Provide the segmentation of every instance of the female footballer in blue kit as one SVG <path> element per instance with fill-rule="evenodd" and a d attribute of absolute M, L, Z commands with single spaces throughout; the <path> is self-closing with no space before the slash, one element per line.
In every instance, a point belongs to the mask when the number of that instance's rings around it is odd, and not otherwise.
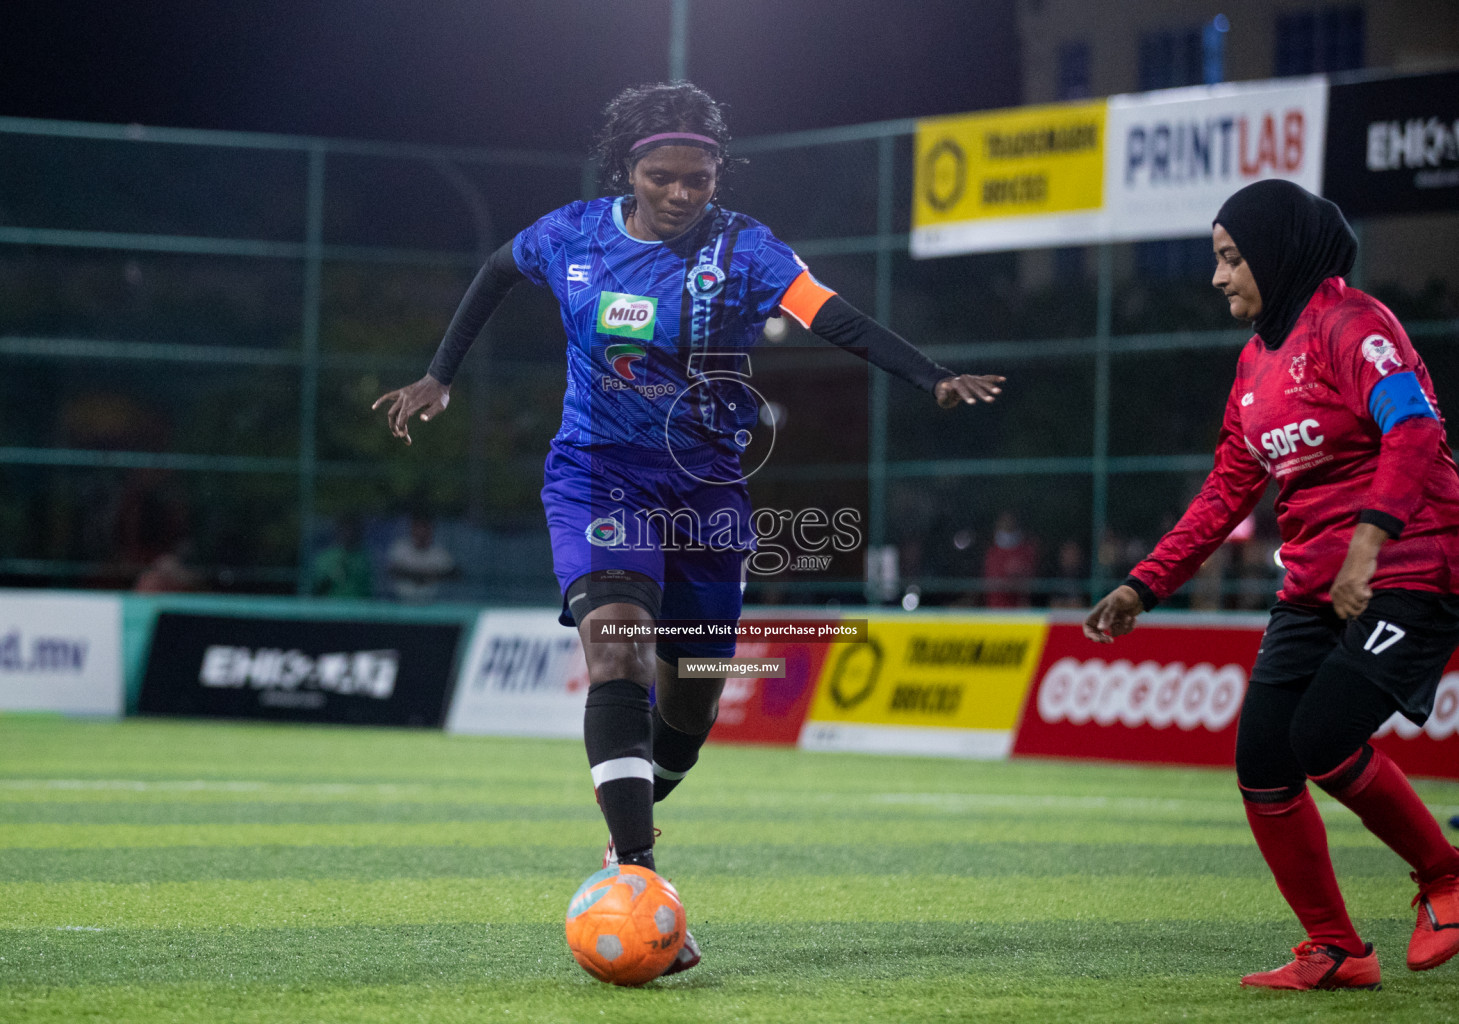
<path fill-rule="evenodd" d="M 626 194 L 568 204 L 525 229 L 488 259 L 464 297 L 423 379 L 381 397 L 392 433 L 410 443 L 409 419 L 431 420 L 446 409 L 451 381 L 472 342 L 507 292 L 523 279 L 553 291 L 568 337 L 568 379 L 562 424 L 546 461 L 543 497 L 563 602 L 562 621 L 580 630 L 590 682 L 583 725 L 594 790 L 611 835 L 606 861 L 655 867 L 653 809 L 692 768 L 717 714 L 724 679 L 677 679 L 680 657 L 730 657 L 734 636 L 623 643 L 591 640 L 598 621 L 734 623 L 741 613 L 745 558 L 753 551 L 752 509 L 738 462 L 759 412 L 740 375 L 708 371 L 735 364 L 757 340 L 768 317 L 785 314 L 829 342 L 864 353 L 869 362 L 929 392 L 943 408 L 996 399 L 1003 376 L 959 375 L 938 365 L 815 280 L 793 251 L 756 220 L 714 204 L 730 137 L 717 104 L 700 89 L 683 82 L 628 88 L 608 104 L 597 150 L 610 186 Z M 666 975 L 698 964 L 699 948 L 690 937 Z"/>

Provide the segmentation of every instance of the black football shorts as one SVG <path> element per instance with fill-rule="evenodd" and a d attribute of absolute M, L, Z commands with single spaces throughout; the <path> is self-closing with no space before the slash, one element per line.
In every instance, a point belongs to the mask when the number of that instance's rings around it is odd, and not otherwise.
<path fill-rule="evenodd" d="M 1315 607 L 1279 602 L 1274 607 L 1251 675 L 1251 683 L 1305 689 L 1326 659 L 1335 658 L 1394 698 L 1405 717 L 1422 726 L 1432 711 L 1437 688 L 1447 664 L 1459 643 L 1459 596 L 1406 590 L 1377 590 L 1362 615 L 1349 621 L 1339 618 L 1329 606 Z"/>

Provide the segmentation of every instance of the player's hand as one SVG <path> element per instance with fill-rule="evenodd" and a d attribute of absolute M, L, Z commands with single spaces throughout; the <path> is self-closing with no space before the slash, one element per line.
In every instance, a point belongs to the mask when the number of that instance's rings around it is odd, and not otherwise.
<path fill-rule="evenodd" d="M 1083 634 L 1090 640 L 1099 643 L 1112 643 L 1114 638 L 1128 634 L 1136 627 L 1136 617 L 1144 610 L 1140 598 L 1134 589 L 1126 585 L 1121 585 L 1107 595 L 1096 604 L 1083 624 Z"/>
<path fill-rule="evenodd" d="M 404 439 L 408 446 L 412 442 L 408 428 L 409 419 L 418 413 L 422 422 L 428 422 L 444 411 L 449 402 L 449 387 L 427 375 L 415 383 L 382 395 L 371 406 L 372 411 L 387 403 L 387 424 L 393 435 Z"/>
<path fill-rule="evenodd" d="M 1365 611 L 1373 593 L 1369 584 L 1377 569 L 1377 555 L 1382 545 L 1388 538 L 1387 532 L 1372 524 L 1360 523 L 1356 528 L 1343 564 L 1336 575 L 1329 594 L 1335 614 L 1344 619 L 1355 618 Z"/>
<path fill-rule="evenodd" d="M 940 407 L 950 409 L 962 403 L 973 404 L 980 400 L 984 402 L 993 402 L 1001 390 L 999 386 L 1007 380 L 1004 376 L 963 374 L 957 376 L 945 378 L 938 382 L 934 389 L 934 396 Z"/>

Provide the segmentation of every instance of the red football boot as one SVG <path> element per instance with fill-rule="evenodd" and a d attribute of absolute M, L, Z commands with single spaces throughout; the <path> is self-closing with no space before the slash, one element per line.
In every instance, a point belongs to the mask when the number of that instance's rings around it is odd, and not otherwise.
<path fill-rule="evenodd" d="M 1459 952 L 1459 875 L 1447 875 L 1419 885 L 1419 891 L 1411 903 L 1418 908 L 1416 925 L 1408 948 L 1407 963 L 1410 969 L 1416 971 L 1428 970 L 1444 963 Z M 1419 877 L 1415 873 L 1411 876 L 1417 882 Z"/>
<path fill-rule="evenodd" d="M 1349 954 L 1336 947 L 1305 941 L 1292 949 L 1296 959 L 1280 968 L 1248 975 L 1241 979 L 1241 985 L 1247 987 L 1294 990 L 1333 989 L 1353 988 L 1375 990 L 1382 987 L 1378 959 L 1370 942 L 1361 957 Z"/>

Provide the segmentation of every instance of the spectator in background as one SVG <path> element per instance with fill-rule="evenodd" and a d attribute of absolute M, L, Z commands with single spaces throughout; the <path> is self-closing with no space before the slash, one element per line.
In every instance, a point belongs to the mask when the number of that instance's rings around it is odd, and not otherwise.
<path fill-rule="evenodd" d="M 373 593 L 372 570 L 371 564 L 362 544 L 362 527 L 358 518 L 351 515 L 342 518 L 337 525 L 334 543 L 317 554 L 311 568 L 310 593 L 315 596 L 360 599 L 371 597 Z"/>
<path fill-rule="evenodd" d="M 388 550 L 387 569 L 395 597 L 405 603 L 428 603 L 438 598 L 442 583 L 458 574 L 458 568 L 454 559 L 446 549 L 435 541 L 433 518 L 423 511 L 411 514 L 409 533 L 396 540 Z"/>
<path fill-rule="evenodd" d="M 1027 607 L 1030 603 L 1030 589 L 1037 572 L 1038 560 L 1037 545 L 1022 530 L 1015 514 L 1005 510 L 998 517 L 995 524 L 993 542 L 986 552 L 983 574 L 989 587 L 985 600 L 987 607 L 1000 608 Z"/>
<path fill-rule="evenodd" d="M 1049 602 L 1051 608 L 1084 608 L 1087 604 L 1087 596 L 1085 588 L 1087 571 L 1082 546 L 1072 538 L 1062 542 L 1056 554 L 1053 576 L 1058 580 Z"/>
<path fill-rule="evenodd" d="M 138 576 L 133 587 L 135 593 L 172 593 L 201 591 L 205 589 L 203 575 L 188 565 L 192 552 L 191 540 L 183 539 L 170 549 L 154 558 Z"/>

